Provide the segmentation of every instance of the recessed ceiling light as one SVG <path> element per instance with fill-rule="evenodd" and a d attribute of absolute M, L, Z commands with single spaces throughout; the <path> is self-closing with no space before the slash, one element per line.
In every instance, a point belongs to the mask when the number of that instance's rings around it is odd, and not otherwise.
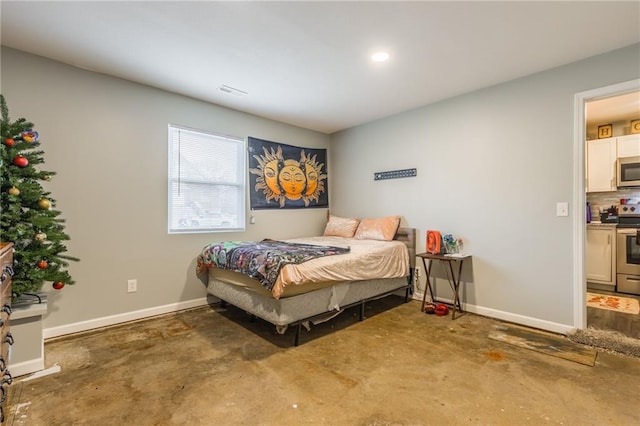
<path fill-rule="evenodd" d="M 374 62 L 383 62 L 388 60 L 390 56 L 389 53 L 382 51 L 378 52 L 377 52 L 372 55 L 371 58 Z"/>

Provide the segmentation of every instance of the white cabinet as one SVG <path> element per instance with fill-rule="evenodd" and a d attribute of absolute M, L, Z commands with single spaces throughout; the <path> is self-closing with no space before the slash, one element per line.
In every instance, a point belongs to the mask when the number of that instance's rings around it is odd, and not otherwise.
<path fill-rule="evenodd" d="M 586 166 L 587 175 L 586 192 L 603 192 L 616 190 L 616 169 L 617 149 L 616 138 L 600 139 L 587 141 L 587 168 Z"/>
<path fill-rule="evenodd" d="M 599 226 L 588 225 L 586 232 L 585 266 L 587 282 L 615 286 L 616 282 L 616 243 L 615 245 L 616 230 L 614 226 Z"/>
<path fill-rule="evenodd" d="M 617 158 L 640 156 L 640 134 L 631 134 L 633 135 L 622 136 L 617 138 Z"/>

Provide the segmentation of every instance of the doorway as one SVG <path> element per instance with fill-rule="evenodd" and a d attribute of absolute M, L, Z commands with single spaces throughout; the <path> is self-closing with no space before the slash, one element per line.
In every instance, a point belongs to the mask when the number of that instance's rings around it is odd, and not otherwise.
<path fill-rule="evenodd" d="M 586 329 L 588 325 L 586 298 L 587 290 L 585 272 L 586 217 L 585 209 L 577 206 L 585 206 L 586 202 L 585 171 L 586 163 L 585 158 L 587 134 L 588 111 L 587 104 L 603 101 L 608 101 L 633 92 L 640 92 L 640 79 L 604 87 L 576 94 L 574 108 L 574 162 L 575 166 L 574 195 L 574 242 L 575 252 L 574 263 L 574 323 L 577 329 Z"/>

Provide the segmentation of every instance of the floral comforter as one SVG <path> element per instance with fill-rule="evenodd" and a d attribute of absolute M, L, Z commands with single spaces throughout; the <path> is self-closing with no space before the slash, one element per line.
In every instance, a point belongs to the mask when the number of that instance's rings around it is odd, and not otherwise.
<path fill-rule="evenodd" d="M 202 273 L 208 268 L 213 267 L 230 270 L 242 273 L 258 280 L 267 290 L 272 291 L 281 269 L 288 264 L 299 264 L 315 258 L 334 255 L 349 253 L 350 248 L 335 247 L 277 241 L 267 239 L 259 242 L 246 242 L 228 241 L 210 244 L 204 247 L 197 261 L 198 272 Z"/>

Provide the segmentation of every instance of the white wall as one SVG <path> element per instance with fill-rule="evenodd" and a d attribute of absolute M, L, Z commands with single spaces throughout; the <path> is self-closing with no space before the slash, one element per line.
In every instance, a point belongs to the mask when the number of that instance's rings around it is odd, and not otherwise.
<path fill-rule="evenodd" d="M 560 332 L 574 324 L 573 288 L 573 212 L 567 217 L 556 217 L 556 202 L 574 200 L 574 94 L 640 77 L 640 44 L 575 63 L 471 93 L 350 129 L 333 135 L 330 154 L 332 213 L 348 216 L 375 216 L 399 214 L 404 217 L 403 224 L 418 228 L 419 247 L 425 247 L 425 230 L 435 229 L 461 237 L 466 241 L 465 249 L 473 254 L 473 261 L 464 272 L 464 299 L 476 312 Z M 418 169 L 418 177 L 373 182 L 373 172 L 414 167 Z M 446 290 L 444 282 L 438 289 Z"/>
<path fill-rule="evenodd" d="M 245 233 L 167 235 L 167 127 L 170 123 L 243 137 L 251 136 L 304 147 L 328 148 L 328 135 L 283 124 L 126 81 L 75 68 L 22 52 L 2 47 L 1 86 L 13 120 L 22 117 L 33 122 L 40 135 L 45 162 L 42 169 L 58 172 L 48 187 L 66 221 L 66 230 L 71 239 L 68 243 L 69 254 L 81 258 L 80 262 L 71 264 L 69 270 L 78 284 L 56 291 L 44 286 L 49 295 L 49 312 L 44 319 L 44 328 L 58 330 L 48 334 L 54 336 L 71 324 L 100 325 L 98 319 L 110 317 L 109 321 L 127 318 L 125 314 L 205 298 L 205 288 L 195 275 L 195 258 L 203 246 L 211 241 L 292 237 L 320 233 L 326 221 L 326 209 L 255 211 L 256 225 L 248 225 Z M 138 279 L 138 292 L 127 294 L 127 281 L 130 277 Z"/>

